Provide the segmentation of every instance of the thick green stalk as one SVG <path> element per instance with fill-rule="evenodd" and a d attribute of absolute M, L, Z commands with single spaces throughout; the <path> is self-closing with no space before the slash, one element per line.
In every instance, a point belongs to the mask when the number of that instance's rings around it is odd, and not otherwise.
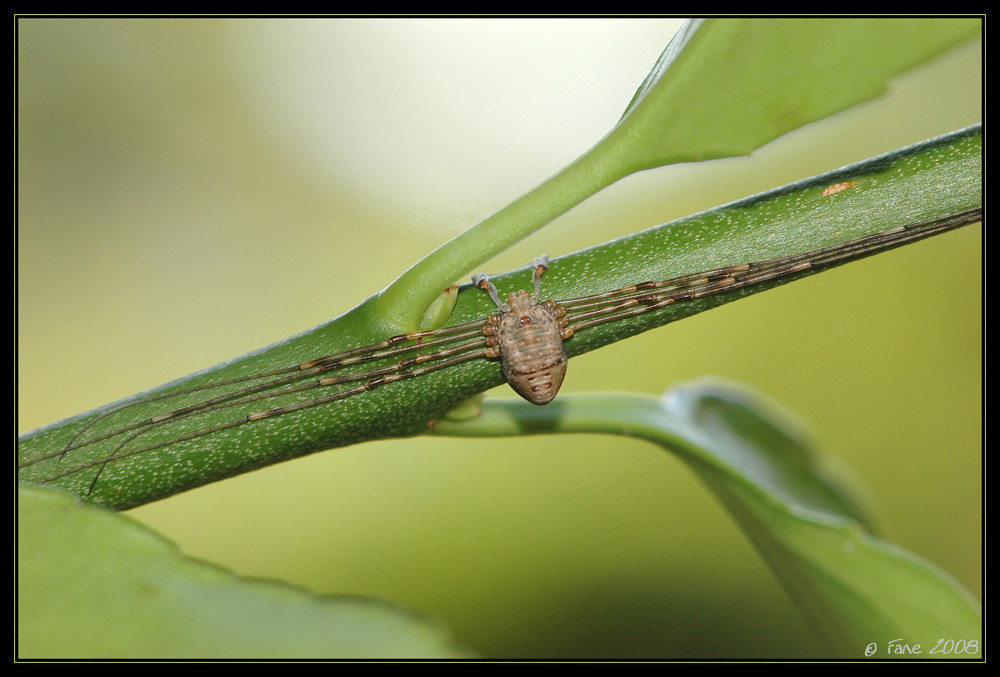
<path fill-rule="evenodd" d="M 280 368 L 386 339 L 354 311 L 315 329 L 268 348 L 174 382 L 130 400 L 138 403 L 125 407 L 119 402 L 24 435 L 19 441 L 20 480 L 59 486 L 90 500 L 118 508 L 129 507 L 290 458 L 366 440 L 419 434 L 459 402 L 502 382 L 499 365 L 493 360 L 477 359 L 427 375 L 382 386 L 351 397 L 228 428 L 212 434 L 165 444 L 196 431 L 229 424 L 253 412 L 336 392 L 338 387 L 320 388 L 238 407 L 214 409 L 164 425 L 137 427 L 138 443 L 121 436 L 62 453 L 72 441 L 88 440 L 206 399 L 205 390 L 166 398 L 171 393 Z M 725 265 L 786 256 L 982 206 L 982 134 L 978 126 L 696 215 L 553 261 L 546 279 L 546 295 L 564 299 L 605 291 L 647 279 L 664 279 Z M 581 332 L 566 343 L 571 356 L 737 299 L 761 289 L 755 288 L 685 303 Z M 481 319 L 494 310 L 484 292 L 468 286 L 460 291 L 449 325 Z M 523 271 L 494 279 L 503 290 L 528 286 L 528 276 Z M 159 447 L 112 461 L 102 472 L 100 481 L 91 486 L 104 460 L 140 445 Z M 244 382 L 210 391 L 213 397 L 247 387 Z M 825 187 L 849 183 L 851 188 L 830 195 Z M 83 437 L 74 437 L 89 424 Z M 393 358 L 375 364 L 394 364 Z"/>

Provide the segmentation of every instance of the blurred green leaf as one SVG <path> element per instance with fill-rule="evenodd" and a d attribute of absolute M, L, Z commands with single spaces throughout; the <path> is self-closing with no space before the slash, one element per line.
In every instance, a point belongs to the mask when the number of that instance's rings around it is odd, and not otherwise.
<path fill-rule="evenodd" d="M 18 549 L 19 591 L 18 656 L 26 658 L 469 658 L 473 653 L 457 644 L 440 623 L 375 599 L 318 596 L 279 582 L 246 579 L 212 565 L 181 556 L 175 546 L 128 517 L 77 502 L 69 495 L 45 489 L 23 488 L 18 493 Z"/>
<path fill-rule="evenodd" d="M 860 489 L 838 467 L 837 460 L 820 452 L 791 415 L 749 391 L 714 382 L 702 382 L 671 389 L 660 400 L 630 395 L 567 396 L 542 409 L 519 401 L 485 402 L 478 417 L 441 421 L 434 430 L 443 436 L 519 436 L 529 434 L 599 433 L 643 438 L 675 453 L 696 471 L 732 514 L 830 650 L 839 657 L 894 657 L 890 642 L 921 648 L 921 657 L 978 658 L 982 645 L 979 604 L 956 581 L 932 564 L 873 535 L 870 527 L 875 521 Z M 971 650 L 961 653 L 931 654 L 939 639 L 963 640 Z"/>

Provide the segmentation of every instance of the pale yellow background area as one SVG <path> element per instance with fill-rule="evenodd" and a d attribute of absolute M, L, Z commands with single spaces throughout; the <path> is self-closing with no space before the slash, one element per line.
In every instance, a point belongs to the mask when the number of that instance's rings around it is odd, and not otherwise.
<path fill-rule="evenodd" d="M 23 432 L 253 350 L 332 318 L 388 284 L 415 260 L 539 183 L 592 145 L 612 126 L 677 26 L 669 20 L 242 20 L 35 20 L 18 22 L 18 422 Z M 805 656 L 819 651 L 802 618 L 729 517 L 682 464 L 648 445 L 601 436 L 487 441 L 423 439 L 364 444 L 282 464 L 131 511 L 191 554 L 245 574 L 287 580 L 317 592 L 377 595 L 440 617 L 471 647 L 491 656 Z M 708 374 L 749 383 L 808 420 L 820 442 L 845 460 L 872 490 L 896 542 L 931 560 L 981 595 L 982 277 L 979 225 L 741 301 L 573 360 L 563 392 L 615 389 L 658 394 L 673 384 Z M 490 273 L 523 266 L 542 251 L 553 257 L 975 123 L 981 119 L 981 54 L 972 44 L 899 81 L 888 96 L 787 136 L 747 157 L 653 171 L 622 181 L 491 262 Z"/>

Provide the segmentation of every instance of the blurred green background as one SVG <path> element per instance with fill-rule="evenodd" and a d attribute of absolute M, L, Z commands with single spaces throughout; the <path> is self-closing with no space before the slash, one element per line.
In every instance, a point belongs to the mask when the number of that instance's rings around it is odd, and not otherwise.
<path fill-rule="evenodd" d="M 21 433 L 261 347 L 337 316 L 387 284 L 418 258 L 558 171 L 610 129 L 678 25 L 674 20 L 36 20 L 18 21 L 18 420 Z M 186 552 L 245 574 L 286 580 L 317 592 L 377 595 L 441 617 L 468 646 L 492 657 L 770 657 L 823 655 L 799 613 L 721 507 L 677 460 L 637 441 L 584 436 L 497 441 L 424 439 L 371 443 L 285 463 L 131 511 Z M 673 383 L 708 375 L 748 382 L 800 414 L 823 445 L 844 459 L 871 489 L 892 539 L 948 571 L 979 597 L 982 590 L 982 311 L 981 228 L 975 226 L 774 290 L 572 360 L 564 392 L 618 389 L 658 394 Z M 977 42 L 895 82 L 887 96 L 784 137 L 748 157 L 650 171 L 617 184 L 485 266 L 490 273 L 523 266 L 540 252 L 559 255 L 978 122 L 981 118 L 981 49 Z"/>

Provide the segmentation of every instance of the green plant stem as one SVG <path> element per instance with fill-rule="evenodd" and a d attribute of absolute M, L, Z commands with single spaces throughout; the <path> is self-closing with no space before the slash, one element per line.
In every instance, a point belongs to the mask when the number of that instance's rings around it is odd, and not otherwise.
<path fill-rule="evenodd" d="M 117 408 L 116 414 L 102 419 L 105 429 L 139 424 L 163 413 L 205 398 L 201 391 L 171 400 L 150 398 L 296 364 L 387 338 L 353 311 L 325 325 L 268 348 L 174 382 L 126 401 L 142 401 L 126 408 L 116 403 L 21 436 L 18 448 L 19 463 L 46 458 L 19 469 L 20 481 L 58 486 L 97 503 L 123 509 L 247 471 L 314 452 L 373 439 L 416 435 L 458 403 L 503 381 L 497 361 L 478 359 L 416 378 L 385 385 L 360 395 L 253 422 L 113 461 L 91 492 L 99 462 L 115 454 L 118 443 L 111 441 L 61 453 L 77 431 L 107 411 Z M 982 132 L 978 126 L 699 214 L 555 260 L 546 276 L 546 295 L 564 299 L 605 291 L 648 279 L 664 279 L 730 264 L 776 258 L 982 207 Z M 581 332 L 566 343 L 571 357 L 770 287 L 774 283 L 666 308 Z M 251 404 L 237 410 L 217 409 L 141 435 L 145 444 L 173 439 L 195 426 L 208 428 L 275 404 Z M 471 321 L 493 312 L 490 300 L 479 290 L 468 285 L 460 291 L 449 325 Z M 528 274 L 520 272 L 494 278 L 501 290 L 527 286 Z M 823 195 L 825 186 L 854 181 L 852 188 L 833 195 Z M 330 391 L 317 388 L 301 395 L 305 400 Z M 242 384 L 213 391 L 213 395 L 236 391 Z M 47 479 L 77 467 L 89 470 Z"/>
<path fill-rule="evenodd" d="M 374 299 L 368 318 L 387 334 L 419 330 L 423 312 L 445 287 L 602 189 L 631 174 L 671 164 L 747 154 L 787 132 L 883 93 L 888 79 L 914 67 L 976 34 L 980 26 L 977 20 L 928 21 L 924 20 L 789 20 L 719 19 L 687 22 L 672 39 L 619 120 L 604 138 L 577 160 L 544 183 L 419 261 Z"/>
<path fill-rule="evenodd" d="M 610 160 L 614 146 L 599 144 L 566 168 L 512 203 L 434 251 L 408 270 L 378 296 L 373 313 L 388 322 L 385 328 L 394 333 L 419 330 L 421 313 L 450 281 L 463 278 L 468 271 L 487 261 L 494 255 L 528 236 L 592 195 L 617 181 L 625 175 L 620 164 Z"/>

